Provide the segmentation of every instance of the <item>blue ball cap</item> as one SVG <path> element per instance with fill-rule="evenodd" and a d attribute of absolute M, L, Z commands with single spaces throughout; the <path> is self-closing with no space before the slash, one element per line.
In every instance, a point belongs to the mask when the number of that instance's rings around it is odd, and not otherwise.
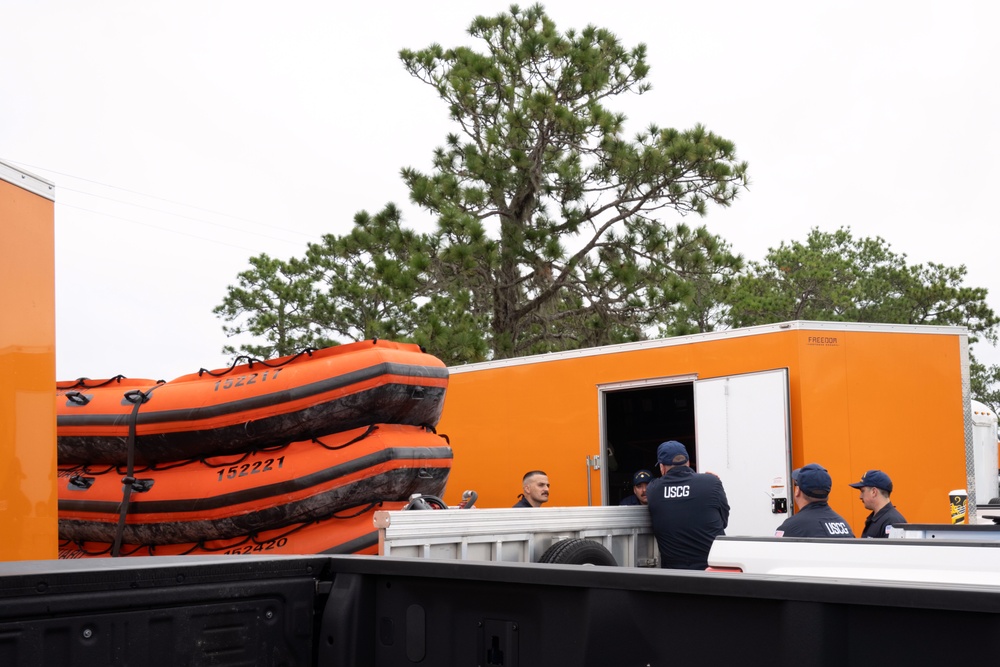
<path fill-rule="evenodd" d="M 887 474 L 879 470 L 868 470 L 862 477 L 860 481 L 849 485 L 854 488 L 873 487 L 891 493 L 893 488 L 891 480 Z"/>
<path fill-rule="evenodd" d="M 652 478 L 652 475 L 650 471 L 644 469 L 636 472 L 633 476 L 633 486 L 636 486 L 650 482 Z"/>
<path fill-rule="evenodd" d="M 832 479 L 827 470 L 818 464 L 812 463 L 797 469 L 792 472 L 792 479 L 799 487 L 805 495 L 819 499 L 823 499 L 827 498 L 832 486 Z"/>
<path fill-rule="evenodd" d="M 658 447 L 657 452 L 657 459 L 658 463 L 669 466 L 678 465 L 682 465 L 689 460 L 689 456 L 685 446 L 681 443 L 674 440 L 661 443 Z"/>

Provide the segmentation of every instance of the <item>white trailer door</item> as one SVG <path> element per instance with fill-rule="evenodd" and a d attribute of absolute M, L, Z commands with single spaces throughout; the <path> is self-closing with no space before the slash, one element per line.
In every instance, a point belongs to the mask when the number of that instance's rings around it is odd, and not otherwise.
<path fill-rule="evenodd" d="M 695 381 L 694 388 L 696 449 L 695 462 L 699 472 L 713 472 L 722 479 L 731 509 L 727 536 L 770 536 L 788 515 L 792 505 L 789 495 L 790 453 L 790 435 L 788 369 L 767 371 Z M 775 513 L 774 509 L 783 507 L 785 513 Z"/>

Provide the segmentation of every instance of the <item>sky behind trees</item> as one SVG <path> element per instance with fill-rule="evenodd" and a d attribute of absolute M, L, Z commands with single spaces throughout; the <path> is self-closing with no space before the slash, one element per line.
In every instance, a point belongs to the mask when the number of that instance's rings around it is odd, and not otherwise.
<path fill-rule="evenodd" d="M 128 2 L 11 1 L 0 8 L 0 96 L 0 158 L 56 183 L 57 377 L 163 377 L 224 365 L 222 322 L 211 313 L 253 255 L 296 256 L 324 233 L 346 233 L 356 211 L 395 202 L 404 210 L 404 224 L 426 230 L 433 223 L 408 202 L 400 167 L 426 168 L 449 130 L 447 110 L 431 90 L 405 73 L 398 50 L 470 43 L 465 30 L 476 14 L 493 15 L 509 8 L 507 2 L 384 3 L 342 7 L 330 3 L 178 2 L 151 7 Z M 951 6 L 933 2 L 840 3 L 827 6 L 793 2 L 755 3 L 721 0 L 700 3 L 543 2 L 560 31 L 592 23 L 616 32 L 626 48 L 646 42 L 653 91 L 607 104 L 627 114 L 629 137 L 653 123 L 685 130 L 698 123 L 736 143 L 738 157 L 749 162 L 750 187 L 729 209 L 712 210 L 702 222 L 752 261 L 783 241 L 804 240 L 813 226 L 828 231 L 849 225 L 856 237 L 881 236 L 912 263 L 967 264 L 969 285 L 990 288 L 989 305 L 1000 313 L 994 193 L 998 175 L 1000 92 L 994 82 L 1000 47 L 991 34 L 996 10 L 986 1 Z M 984 361 L 999 362 L 995 349 L 976 349 Z"/>

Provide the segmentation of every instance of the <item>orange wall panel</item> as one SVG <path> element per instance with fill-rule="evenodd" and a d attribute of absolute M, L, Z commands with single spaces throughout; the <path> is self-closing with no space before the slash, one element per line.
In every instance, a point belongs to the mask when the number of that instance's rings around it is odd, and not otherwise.
<path fill-rule="evenodd" d="M 55 558 L 57 554 L 57 520 L 55 426 L 54 206 L 53 200 L 12 183 L 10 166 L 0 163 L 5 178 L 0 179 L 0 365 L 3 370 L 0 391 L 0 533 L 0 561 Z"/>
<path fill-rule="evenodd" d="M 910 522 L 946 522 L 950 520 L 948 490 L 966 487 L 965 440 L 965 412 L 962 401 L 960 346 L 957 337 L 885 335 L 873 343 L 849 346 L 847 359 L 849 414 L 857 416 L 849 422 L 848 441 L 852 444 L 848 469 L 830 470 L 836 480 L 858 481 L 866 470 L 877 468 L 886 471 L 894 481 L 892 501 Z M 855 525 L 863 525 L 867 512 L 860 503 L 857 491 L 847 487 L 854 510 Z M 871 367 L 896 380 L 899 388 L 895 393 L 887 393 L 884 386 L 871 377 Z"/>

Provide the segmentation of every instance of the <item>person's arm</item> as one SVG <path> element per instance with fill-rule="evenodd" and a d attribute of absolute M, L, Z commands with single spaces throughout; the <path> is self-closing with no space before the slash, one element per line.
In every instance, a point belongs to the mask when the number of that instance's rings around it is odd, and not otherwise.
<path fill-rule="evenodd" d="M 775 531 L 775 535 L 781 537 L 795 537 L 794 530 L 790 527 L 786 525 L 787 519 L 785 523 L 784 521 Z"/>
<path fill-rule="evenodd" d="M 719 510 L 722 521 L 723 527 L 724 528 L 728 527 L 728 520 L 730 512 L 730 508 L 724 488 L 720 479 L 718 483 L 719 503 Z"/>
<path fill-rule="evenodd" d="M 795 533 L 799 532 L 794 522 L 792 522 L 793 515 L 785 519 L 778 527 L 775 532 L 775 536 L 788 537 L 794 537 L 799 536 Z"/>

